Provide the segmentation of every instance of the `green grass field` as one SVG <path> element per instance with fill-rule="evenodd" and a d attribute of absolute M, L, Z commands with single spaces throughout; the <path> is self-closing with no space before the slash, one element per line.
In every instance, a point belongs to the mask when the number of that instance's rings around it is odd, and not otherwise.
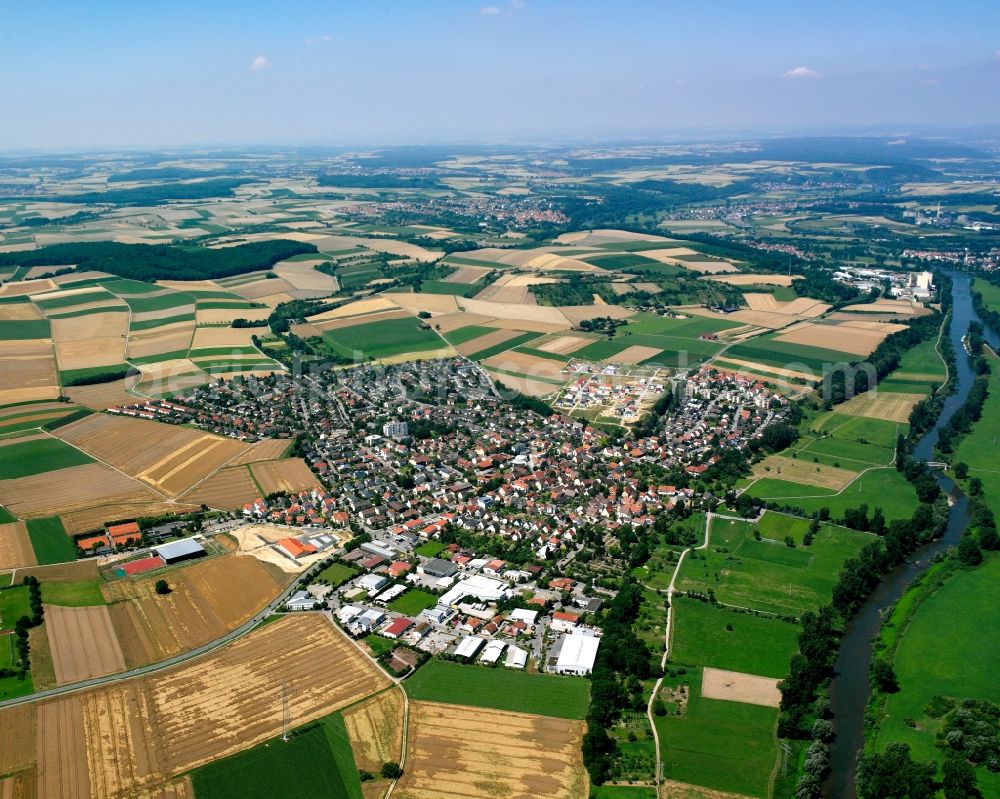
<path fill-rule="evenodd" d="M 31 616 L 29 600 L 29 588 L 25 586 L 17 586 L 0 591 L 0 629 L 7 630 L 12 629 L 19 618 L 23 616 Z"/>
<path fill-rule="evenodd" d="M 584 678 L 529 673 L 461 664 L 432 659 L 405 682 L 406 693 L 411 699 L 536 714 L 568 719 L 585 719 L 589 701 L 589 681 Z"/>
<path fill-rule="evenodd" d="M 476 325 L 471 325 L 462 328 L 458 328 L 442 335 L 448 342 L 455 346 L 459 345 L 471 340 L 490 333 L 495 332 L 495 329 Z"/>
<path fill-rule="evenodd" d="M 482 361 L 532 340 L 539 338 L 540 334 L 532 332 L 524 332 L 506 341 L 476 352 L 468 356 L 471 360 Z"/>
<path fill-rule="evenodd" d="M 443 341 L 431 330 L 421 328 L 417 320 L 412 318 L 401 318 L 368 323 L 323 332 L 323 339 L 337 352 L 345 357 L 353 358 L 357 352 L 363 357 L 376 358 L 386 358 L 391 356 L 439 349 L 445 346 Z"/>
<path fill-rule="evenodd" d="M 41 583 L 43 601 L 48 604 L 70 607 L 80 607 L 102 605 L 107 603 L 101 590 L 102 580 L 95 579 L 91 580 L 65 581 L 45 581 Z"/>
<path fill-rule="evenodd" d="M 901 691 L 888 695 L 877 739 L 878 748 L 884 748 L 891 740 L 909 743 L 916 759 L 941 759 L 943 753 L 935 745 L 935 734 L 942 724 L 924 711 L 928 703 L 936 694 L 954 699 L 975 698 L 1000 703 L 1000 682 L 996 677 L 1000 670 L 1000 607 L 994 599 L 995 586 L 1000 582 L 1000 556 L 993 554 L 980 568 L 972 570 L 959 569 L 917 606 L 908 625 L 902 629 L 894 660 L 894 667 Z M 989 775 L 985 769 L 978 769 L 979 785 L 987 796 L 999 795 L 986 789 L 1000 790 L 1000 775 Z M 893 622 L 904 622 L 898 611 L 892 617 Z M 915 590 L 934 589 L 936 581 Z"/>
<path fill-rule="evenodd" d="M 157 311 L 195 305 L 195 298 L 185 293 L 171 291 L 166 293 L 153 296 L 131 296 L 123 297 L 133 313 L 139 313 Z"/>
<path fill-rule="evenodd" d="M 388 605 L 389 609 L 407 616 L 415 616 L 425 609 L 432 607 L 437 603 L 437 596 L 428 592 L 416 589 L 411 589 L 394 600 Z"/>
<path fill-rule="evenodd" d="M 88 367 L 76 369 L 59 371 L 59 380 L 61 385 L 66 386 L 82 378 L 91 378 L 100 375 L 106 375 L 110 378 L 117 379 L 124 376 L 126 372 L 129 368 L 129 364 L 121 363 L 121 364 L 93 367 Z M 110 379 L 105 382 L 111 382 Z"/>
<path fill-rule="evenodd" d="M 797 649 L 798 626 L 785 621 L 730 611 L 701 601 L 677 596 L 675 600 L 673 644 L 670 666 L 706 666 L 783 679 L 787 675 L 791 656 Z"/>
<path fill-rule="evenodd" d="M 117 296 L 106 290 L 101 290 L 52 298 L 35 300 L 35 304 L 46 312 L 61 309 L 68 309 L 78 305 L 85 305 L 100 301 L 116 300 Z"/>
<path fill-rule="evenodd" d="M 701 673 L 699 669 L 696 674 L 689 674 L 689 699 L 683 715 L 654 716 L 667 778 L 716 790 L 731 792 L 742 796 L 767 797 L 770 777 L 776 761 L 778 751 L 774 735 L 777 709 L 737 702 L 708 699 L 701 696 Z"/>
<path fill-rule="evenodd" d="M 713 589 L 719 602 L 784 615 L 799 615 L 829 602 L 834 584 L 845 560 L 855 555 L 872 537 L 865 534 L 824 524 L 808 548 L 801 542 L 809 526 L 808 520 L 767 512 L 758 525 L 714 518 L 710 545 L 707 550 L 698 553 L 698 559 L 686 558 L 677 585 L 678 590 L 705 593 Z M 790 536 L 797 545 L 792 549 L 784 543 L 785 536 Z M 754 539 L 754 530 L 761 534 L 761 542 Z"/>
<path fill-rule="evenodd" d="M 0 670 L 12 668 L 15 664 L 14 633 L 7 633 L 0 635 Z"/>
<path fill-rule="evenodd" d="M 76 548 L 72 540 L 66 533 L 59 517 L 31 519 L 25 522 L 29 538 L 38 564 L 42 565 L 74 561 L 76 557 Z"/>
<path fill-rule="evenodd" d="M 26 674 L 24 679 L 20 679 L 15 676 L 0 678 L 0 701 L 21 697 L 34 693 L 34 688 L 32 678 L 30 672 Z"/>
<path fill-rule="evenodd" d="M 342 717 L 338 714 L 295 732 L 287 743 L 279 737 L 233 756 L 210 763 L 193 771 L 190 778 L 198 799 L 228 799 L 237 795 L 243 799 L 274 799 L 278 797 L 328 797 L 332 799 L 362 799 L 360 781 Z"/>
<path fill-rule="evenodd" d="M 683 338 L 695 338 L 704 334 L 713 334 L 731 328 L 738 327 L 739 323 L 723 319 L 695 316 L 684 319 L 665 317 L 649 313 L 640 313 L 628 320 L 627 324 L 618 330 L 639 334 L 662 335 Z"/>
<path fill-rule="evenodd" d="M 322 570 L 318 575 L 318 579 L 324 580 L 334 587 L 338 587 L 359 573 L 356 569 L 341 563 L 334 563 Z"/>
<path fill-rule="evenodd" d="M 818 376 L 822 375 L 830 365 L 858 360 L 858 356 L 833 350 L 779 341 L 765 335 L 745 343 L 736 344 L 727 351 L 727 356 L 741 360 L 754 361 L 773 366 L 797 368 L 798 371 L 811 372 Z"/>
<path fill-rule="evenodd" d="M 0 480 L 19 478 L 93 462 L 91 458 L 82 452 L 59 440 L 44 438 L 4 446 L 3 457 L 0 461 Z"/>
<path fill-rule="evenodd" d="M 970 466 L 970 475 L 980 479 L 984 487 L 984 498 L 995 514 L 1000 514 L 1000 467 L 995 466 L 992 459 L 997 451 L 994 442 L 1000 435 L 1000 364 L 994 359 L 989 359 L 991 369 L 988 392 L 979 421 L 975 423 L 971 431 L 959 443 L 954 454 L 950 459 L 951 463 L 964 462 Z"/>
<path fill-rule="evenodd" d="M 415 553 L 422 556 L 431 558 L 436 557 L 444 550 L 446 545 L 442 542 L 436 541 L 428 541 L 421 544 L 414 549 Z"/>

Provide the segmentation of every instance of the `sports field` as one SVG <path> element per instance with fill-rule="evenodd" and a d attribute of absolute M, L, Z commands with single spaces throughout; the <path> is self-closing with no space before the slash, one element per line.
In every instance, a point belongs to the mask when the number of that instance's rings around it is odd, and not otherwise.
<path fill-rule="evenodd" d="M 809 527 L 808 520 L 769 512 L 756 525 L 715 518 L 713 522 L 709 549 L 697 553 L 698 559 L 686 558 L 677 585 L 678 590 L 705 593 L 711 588 L 720 602 L 783 615 L 798 615 L 828 603 L 843 562 L 857 553 L 872 537 L 866 534 L 824 524 L 809 547 L 804 546 L 802 540 Z M 787 547 L 785 536 L 791 537 L 796 547 Z M 761 540 L 755 540 L 754 533 L 760 534 Z"/>
<path fill-rule="evenodd" d="M 589 703 L 589 681 L 583 678 L 529 673 L 462 664 L 432 659 L 405 682 L 406 691 L 410 699 L 536 714 L 567 719 L 584 719 Z"/>

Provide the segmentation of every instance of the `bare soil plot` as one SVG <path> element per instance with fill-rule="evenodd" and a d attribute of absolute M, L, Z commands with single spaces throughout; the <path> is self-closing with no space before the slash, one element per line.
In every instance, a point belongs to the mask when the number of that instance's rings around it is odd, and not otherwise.
<path fill-rule="evenodd" d="M 505 329 L 498 329 L 457 345 L 456 349 L 460 354 L 468 356 L 517 337 L 520 331 Z"/>
<path fill-rule="evenodd" d="M 790 458 L 772 454 L 754 466 L 753 473 L 755 477 L 767 477 L 839 491 L 843 489 L 857 477 L 858 472 L 803 460 Z"/>
<path fill-rule="evenodd" d="M 205 327 L 200 327 L 195 330 L 191 345 L 192 349 L 229 346 L 240 347 L 252 346 L 252 337 L 261 331 L 257 328 Z"/>
<path fill-rule="evenodd" d="M 25 296 L 44 293 L 55 289 L 56 285 L 50 278 L 14 282 L 5 284 L 0 287 L 0 297 L 19 296 Z"/>
<path fill-rule="evenodd" d="M 276 264 L 271 270 L 296 290 L 314 291 L 329 294 L 337 291 L 339 286 L 335 277 L 321 272 L 314 268 L 315 264 L 324 262 L 321 258 L 314 261 L 305 261 Z"/>
<path fill-rule="evenodd" d="M 161 660 L 194 648 L 237 628 L 280 594 L 287 582 L 275 571 L 255 559 L 228 554 L 148 577 L 124 578 L 107 583 L 102 589 L 110 605 L 110 617 L 126 663 L 129 668 Z M 157 579 L 166 579 L 172 591 L 162 596 L 154 592 Z"/>
<path fill-rule="evenodd" d="M 106 606 L 86 607 L 68 607 L 45 605 L 45 625 L 53 660 L 57 685 L 62 685 L 125 670 L 125 661 Z"/>
<path fill-rule="evenodd" d="M 880 392 L 876 390 L 858 395 L 835 408 L 838 412 L 851 415 L 904 423 L 908 422 L 912 408 L 926 397 L 921 394 Z"/>
<path fill-rule="evenodd" d="M 490 301 L 501 303 L 510 303 L 536 305 L 536 299 L 530 292 L 529 287 L 525 285 L 517 286 L 510 285 L 500 286 L 494 284 L 487 287 L 475 295 L 475 300 Z"/>
<path fill-rule="evenodd" d="M 22 566 L 33 566 L 37 562 L 23 521 L 18 521 L 0 525 L 0 569 L 9 569 Z"/>
<path fill-rule="evenodd" d="M 295 492 L 319 486 L 319 481 L 306 464 L 302 458 L 289 458 L 283 460 L 258 462 L 253 464 L 249 467 L 256 481 L 265 495 L 280 492 Z"/>
<path fill-rule="evenodd" d="M 257 488 L 245 464 L 221 469 L 189 492 L 183 495 L 184 500 L 196 505 L 206 505 L 213 509 L 228 510 L 237 510 L 261 496 L 261 491 Z"/>
<path fill-rule="evenodd" d="M 410 705 L 409 749 L 406 772 L 396 788 L 400 799 L 429 799 L 442 796 L 460 796 L 466 799 L 495 799 L 499 797 L 576 799 L 587 794 L 587 779 L 580 748 L 584 727 L 582 722 L 467 707 L 413 701 Z"/>
<path fill-rule="evenodd" d="M 0 373 L 3 377 L 0 381 L 0 401 L 2 405 L 48 399 L 54 399 L 59 396 L 58 379 L 55 362 L 50 346 L 44 355 L 14 355 L 0 356 Z"/>
<path fill-rule="evenodd" d="M 266 278 L 248 283 L 232 286 L 229 290 L 247 299 L 258 299 L 273 295 L 284 293 L 294 290 L 292 285 L 285 280 L 278 278 Z"/>
<path fill-rule="evenodd" d="M 609 363 L 632 364 L 640 363 L 661 353 L 663 349 L 639 345 L 633 345 L 615 355 L 605 359 L 604 362 Z"/>
<path fill-rule="evenodd" d="M 504 303 L 461 298 L 457 298 L 459 307 L 464 311 L 491 317 L 497 320 L 513 320 L 544 323 L 552 325 L 557 325 L 564 329 L 568 328 L 571 324 L 558 308 L 542 306 L 526 306 Z"/>
<path fill-rule="evenodd" d="M 470 284 L 477 282 L 488 274 L 494 270 L 489 267 L 461 266 L 444 278 L 444 282 Z"/>
<path fill-rule="evenodd" d="M 725 700 L 754 704 L 777 708 L 780 704 L 781 694 L 778 688 L 779 680 L 755 675 L 705 667 L 703 671 L 701 694 L 705 698 Z"/>
<path fill-rule="evenodd" d="M 296 528 L 268 523 L 247 525 L 236 528 L 230 533 L 237 542 L 236 556 L 248 556 L 267 564 L 275 566 L 281 571 L 291 574 L 301 573 L 311 565 L 327 556 L 322 553 L 301 557 L 294 562 L 269 546 L 283 538 L 301 533 L 301 528 Z M 343 545 L 351 536 L 349 531 L 330 531 Z"/>
<path fill-rule="evenodd" d="M 749 285 L 764 285 L 791 286 L 793 280 L 800 279 L 802 275 L 755 274 L 735 274 L 713 275 L 704 279 L 716 281 L 738 286 Z"/>
<path fill-rule="evenodd" d="M 618 305 L 602 305 L 598 307 L 587 305 L 585 306 L 562 306 L 558 309 L 573 325 L 577 325 L 583 320 L 601 317 L 610 317 L 614 319 L 627 319 L 635 315 L 635 311 Z"/>
<path fill-rule="evenodd" d="M 358 768 L 377 773 L 384 762 L 400 762 L 402 748 L 403 698 L 400 689 L 392 689 L 344 711 L 343 716 Z"/>
<path fill-rule="evenodd" d="M 147 420 L 101 414 L 95 414 L 59 429 L 60 438 L 78 447 L 99 460 L 104 461 L 171 496 L 179 495 L 249 448 L 245 443 L 196 430 Z"/>
<path fill-rule="evenodd" d="M 560 336 L 534 346 L 536 349 L 546 352 L 563 355 L 569 354 L 593 342 L 593 339 L 575 336 Z"/>
<path fill-rule="evenodd" d="M 58 515 L 86 509 L 101 509 L 121 504 L 135 505 L 159 501 L 161 498 L 144 485 L 100 463 L 91 463 L 20 478 L 0 481 L 0 503 L 16 516 L 23 518 Z"/>

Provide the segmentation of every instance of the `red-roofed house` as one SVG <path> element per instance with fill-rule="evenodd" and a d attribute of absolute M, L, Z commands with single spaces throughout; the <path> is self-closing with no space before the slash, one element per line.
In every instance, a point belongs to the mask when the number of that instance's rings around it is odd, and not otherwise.
<path fill-rule="evenodd" d="M 553 620 L 550 627 L 553 631 L 562 632 L 570 632 L 576 628 L 579 619 L 579 615 L 559 611 L 553 612 Z"/>
<path fill-rule="evenodd" d="M 293 537 L 288 537 L 278 541 L 277 545 L 287 553 L 290 557 L 295 558 L 315 553 L 317 550 L 313 544 L 304 543 Z"/>
<path fill-rule="evenodd" d="M 393 561 L 389 567 L 389 573 L 394 578 L 398 578 L 411 570 L 412 564 L 402 561 Z"/>
<path fill-rule="evenodd" d="M 382 636 L 392 639 L 397 639 L 409 629 L 415 623 L 411 620 L 404 617 L 399 617 L 381 632 Z"/>

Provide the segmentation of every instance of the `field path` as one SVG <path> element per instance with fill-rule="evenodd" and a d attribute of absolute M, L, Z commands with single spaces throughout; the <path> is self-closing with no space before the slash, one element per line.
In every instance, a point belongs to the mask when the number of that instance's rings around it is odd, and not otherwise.
<path fill-rule="evenodd" d="M 661 669 L 665 669 L 671 649 L 672 623 L 674 612 L 674 605 L 673 598 L 676 591 L 675 584 L 684 561 L 687 555 L 694 550 L 703 550 L 709 547 L 712 521 L 717 518 L 738 521 L 746 521 L 741 517 L 729 516 L 707 512 L 704 541 L 698 546 L 685 548 L 679 557 L 668 587 L 666 590 L 668 606 L 667 616 L 664 633 L 664 650 L 660 661 Z M 655 784 L 659 785 L 662 781 L 662 762 L 659 735 L 654 721 L 653 706 L 661 688 L 663 677 L 659 677 L 656 681 L 647 706 L 647 718 L 653 735 L 655 748 Z"/>

